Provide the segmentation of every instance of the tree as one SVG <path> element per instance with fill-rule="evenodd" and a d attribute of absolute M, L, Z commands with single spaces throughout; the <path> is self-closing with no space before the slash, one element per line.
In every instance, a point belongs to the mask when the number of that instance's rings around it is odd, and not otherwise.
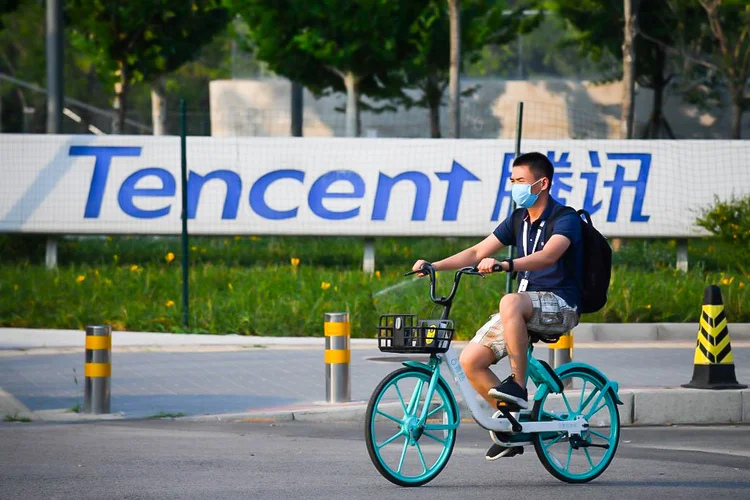
<path fill-rule="evenodd" d="M 64 6 L 69 20 L 71 36 L 77 49 L 91 58 L 101 78 L 114 88 L 114 107 L 116 114 L 113 124 L 113 133 L 119 133 L 123 130 L 129 88 L 136 82 L 154 82 L 159 95 L 158 79 L 193 58 L 196 52 L 228 23 L 228 12 L 220 6 L 220 0 L 95 0 L 68 0 Z"/>
<path fill-rule="evenodd" d="M 408 50 L 408 28 L 418 13 L 419 2 L 403 2 L 396 0 L 318 0 L 314 2 L 307 0 L 225 0 L 231 11 L 241 16 L 249 26 L 256 57 L 266 62 L 270 70 L 302 84 L 318 95 L 331 91 L 346 91 L 346 136 L 358 136 L 361 128 L 359 116 L 362 94 L 377 100 L 398 96 L 403 91 L 390 73 Z"/>
<path fill-rule="evenodd" d="M 677 22 L 671 37 L 642 35 L 683 62 L 683 75 L 682 90 L 688 100 L 704 108 L 721 104 L 721 97 L 718 90 L 724 87 L 729 93 L 732 109 L 730 137 L 738 140 L 741 136 L 742 115 L 750 106 L 750 95 L 746 92 L 750 74 L 750 5 L 744 0 L 665 0 Z"/>
<path fill-rule="evenodd" d="M 700 4 L 706 12 L 711 32 L 717 44 L 716 68 L 723 74 L 728 88 L 732 105 L 732 117 L 730 137 L 734 139 L 741 139 L 742 114 L 750 108 L 750 93 L 747 88 L 750 80 L 750 4 L 745 0 L 700 0 Z"/>
<path fill-rule="evenodd" d="M 622 48 L 623 70 L 623 98 L 621 110 L 621 119 L 623 135 L 626 139 L 631 139 L 633 135 L 634 101 L 635 68 L 636 64 L 636 54 L 634 44 L 634 40 L 636 35 L 637 13 L 640 0 L 624 0 L 624 7 L 623 11 L 624 23 L 624 32 Z"/>
<path fill-rule="evenodd" d="M 449 7 L 450 29 L 450 55 L 449 78 L 449 116 L 451 137 L 456 138 L 460 138 L 460 85 L 461 55 L 461 7 L 460 0 L 448 0 Z"/>
<path fill-rule="evenodd" d="M 449 68 L 452 67 L 453 53 L 448 50 L 451 36 L 449 16 L 443 0 L 429 0 L 410 28 L 410 43 L 413 49 L 413 56 L 403 63 L 404 86 L 418 89 L 421 93 L 417 99 L 405 94 L 401 100 L 406 106 L 419 106 L 429 109 L 431 137 L 440 138 L 440 110 L 445 90 L 449 83 Z M 526 16 L 522 7 L 508 12 L 504 1 L 478 0 L 463 0 L 461 7 L 461 41 L 463 66 L 473 64 L 481 58 L 481 50 L 489 44 L 500 46 L 507 44 L 521 34 L 529 32 L 536 27 L 541 19 L 541 14 Z M 461 117 L 454 117 L 455 110 L 451 109 L 451 134 L 455 135 L 454 122 Z M 469 94 L 475 89 L 459 92 L 459 96 Z"/>
<path fill-rule="evenodd" d="M 0 0 L 0 17 L 4 14 L 12 13 L 14 11 L 18 8 L 20 4 L 20 0 Z M 2 30 L 4 26 L 3 22 L 1 17 L 0 19 L 0 30 Z"/>
<path fill-rule="evenodd" d="M 632 79 L 644 88 L 651 88 L 654 93 L 651 112 L 643 137 L 657 137 L 662 133 L 673 138 L 672 132 L 662 113 L 663 95 L 675 73 L 670 64 L 665 46 L 673 43 L 678 27 L 678 19 L 667 0 L 633 1 L 633 10 L 631 14 L 631 25 L 636 33 L 632 41 L 632 55 L 634 59 Z M 624 0 L 548 0 L 547 6 L 568 23 L 572 30 L 566 43 L 576 45 L 581 53 L 592 57 L 594 61 L 602 62 L 605 79 L 631 79 L 623 74 L 624 67 L 623 50 L 625 38 L 621 28 L 625 25 Z M 623 109 L 623 121 L 632 105 L 624 102 Z M 694 29 L 696 20 L 686 20 L 689 29 Z M 637 23 L 632 23 L 632 17 L 637 17 Z"/>

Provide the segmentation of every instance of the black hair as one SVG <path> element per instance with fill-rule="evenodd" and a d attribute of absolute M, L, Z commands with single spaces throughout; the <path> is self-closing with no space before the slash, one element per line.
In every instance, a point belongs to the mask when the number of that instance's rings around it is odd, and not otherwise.
<path fill-rule="evenodd" d="M 547 177 L 551 185 L 554 173 L 554 168 L 551 162 L 546 155 L 538 152 L 532 152 L 523 154 L 514 159 L 512 166 L 528 166 L 530 170 L 536 178 L 540 178 Z"/>

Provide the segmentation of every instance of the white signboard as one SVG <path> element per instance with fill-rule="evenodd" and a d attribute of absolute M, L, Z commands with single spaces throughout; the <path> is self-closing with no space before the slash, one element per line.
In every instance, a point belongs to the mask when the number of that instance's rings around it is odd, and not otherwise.
<path fill-rule="evenodd" d="M 486 236 L 508 215 L 510 200 L 509 176 L 514 150 L 513 141 L 487 140 L 233 138 L 189 137 L 187 143 L 187 206 L 190 233 L 224 235 L 252 234 L 400 236 Z M 180 138 L 141 136 L 57 136 L 0 134 L 0 231 L 66 234 L 179 234 L 181 206 Z M 583 140 L 549 141 L 529 140 L 522 143 L 523 152 L 539 151 L 549 156 L 555 166 L 552 196 L 567 205 L 588 210 L 600 231 L 610 237 L 687 237 L 705 234 L 693 224 L 700 210 L 715 199 L 750 193 L 750 141 L 601 141 Z"/>

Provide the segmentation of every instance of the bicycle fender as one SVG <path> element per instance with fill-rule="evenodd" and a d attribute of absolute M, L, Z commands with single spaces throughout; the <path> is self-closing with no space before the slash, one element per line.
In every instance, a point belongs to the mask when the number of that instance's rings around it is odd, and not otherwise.
<path fill-rule="evenodd" d="M 605 391 L 608 390 L 612 391 L 612 395 L 618 405 L 622 405 L 624 404 L 619 397 L 619 386 L 618 382 L 609 379 L 597 368 L 591 365 L 579 362 L 572 362 L 559 366 L 555 371 L 560 377 L 566 371 L 577 368 L 585 368 L 595 372 L 605 383 Z M 536 401 L 540 400 L 549 393 L 549 388 L 545 387 L 544 389 L 535 393 L 534 400 Z"/>
<path fill-rule="evenodd" d="M 456 410 L 457 416 L 457 421 L 460 422 L 460 409 L 454 394 L 450 387 L 447 383 L 442 374 L 439 374 L 439 379 L 444 383 L 445 383 L 449 390 L 448 393 L 448 397 L 450 398 L 451 402 Z M 402 362 L 403 365 L 408 367 L 415 368 L 423 369 L 429 372 L 433 371 L 431 367 L 427 364 L 416 361 L 411 360 Z"/>

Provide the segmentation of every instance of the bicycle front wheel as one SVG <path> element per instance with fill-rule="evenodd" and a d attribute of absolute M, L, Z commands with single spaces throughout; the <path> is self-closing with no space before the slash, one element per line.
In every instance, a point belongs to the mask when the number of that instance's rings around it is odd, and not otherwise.
<path fill-rule="evenodd" d="M 409 367 L 394 371 L 381 381 L 374 391 L 368 404 L 365 421 L 365 437 L 368 453 L 377 470 L 387 479 L 397 485 L 410 487 L 423 485 L 435 478 L 443 469 L 450 458 L 455 442 L 459 414 L 450 390 L 446 383 L 440 380 L 430 398 L 426 401 L 431 374 L 428 370 Z M 419 425 L 419 420 L 427 405 L 427 418 L 423 425 Z"/>
<path fill-rule="evenodd" d="M 534 446 L 538 457 L 546 469 L 556 478 L 569 483 L 585 483 L 594 479 L 604 472 L 613 459 L 619 443 L 620 433 L 620 419 L 616 401 L 611 391 L 602 392 L 607 382 L 595 371 L 584 367 L 572 367 L 557 374 L 567 387 L 561 394 L 548 394 L 542 399 L 535 402 L 532 413 L 532 421 L 567 421 L 576 419 L 580 414 L 589 422 L 589 428 L 579 436 L 571 436 L 565 431 L 539 433 L 534 435 Z"/>

